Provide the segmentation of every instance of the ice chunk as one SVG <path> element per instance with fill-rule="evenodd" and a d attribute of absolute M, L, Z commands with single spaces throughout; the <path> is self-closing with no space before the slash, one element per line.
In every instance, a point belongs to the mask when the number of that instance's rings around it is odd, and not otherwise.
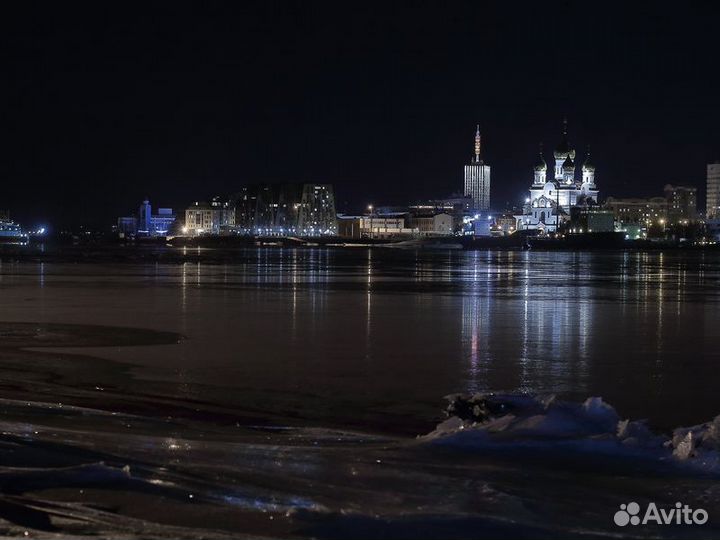
<path fill-rule="evenodd" d="M 684 437 L 681 438 L 676 445 L 673 440 L 674 445 L 673 456 L 681 460 L 685 460 L 689 458 L 694 454 L 695 446 L 694 442 L 693 433 L 691 430 L 688 430 Z"/>

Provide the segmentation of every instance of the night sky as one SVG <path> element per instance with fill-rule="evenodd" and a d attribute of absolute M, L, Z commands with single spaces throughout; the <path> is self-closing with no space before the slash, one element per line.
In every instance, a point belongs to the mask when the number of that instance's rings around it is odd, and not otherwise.
<path fill-rule="evenodd" d="M 563 115 L 568 117 L 571 143 L 581 152 L 591 144 L 601 201 L 609 195 L 659 195 L 667 181 L 698 186 L 702 205 L 706 162 L 720 158 L 720 41 L 717 34 L 718 6 L 652 3 L 643 5 L 578 2 L 491 3 L 481 2 L 330 2 L 180 2 L 17 3 L 3 8 L 1 32 L 4 99 L 0 205 L 27 227 L 46 221 L 56 228 L 81 224 L 109 227 L 119 216 L 134 210 L 147 194 L 153 204 L 181 209 L 193 200 L 232 193 L 245 183 L 312 181 L 334 183 L 340 211 L 446 195 L 462 189 L 462 167 L 471 157 L 476 122 L 482 126 L 485 159 L 492 167 L 492 204 L 499 209 L 521 202 L 530 183 L 539 141 L 544 141 L 548 157 L 560 136 Z"/>

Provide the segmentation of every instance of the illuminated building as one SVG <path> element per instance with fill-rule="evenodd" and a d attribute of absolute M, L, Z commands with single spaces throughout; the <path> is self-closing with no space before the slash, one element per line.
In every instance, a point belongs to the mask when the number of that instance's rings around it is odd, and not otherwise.
<path fill-rule="evenodd" d="M 580 178 L 576 178 L 575 150 L 568 144 L 567 123 L 565 119 L 561 141 L 553 152 L 554 162 L 553 178 L 548 180 L 548 167 L 543 155 L 542 146 L 534 168 L 534 178 L 523 208 L 523 213 L 515 216 L 518 230 L 539 230 L 549 232 L 555 231 L 559 225 L 570 220 L 570 210 L 576 206 L 587 206 L 596 205 L 598 200 L 598 192 L 595 182 L 595 168 L 590 159 L 589 149 L 584 164 L 582 165 Z"/>
<path fill-rule="evenodd" d="M 591 207 L 576 207 L 571 208 L 571 220 L 568 228 L 571 233 L 613 232 L 615 229 L 614 213 L 610 210 L 606 209 L 601 209 L 597 206 Z"/>
<path fill-rule="evenodd" d="M 371 214 L 358 216 L 342 215 L 338 216 L 338 236 L 346 238 L 389 239 L 404 236 L 409 237 L 417 233 L 417 229 L 409 228 L 406 221 L 408 217 L 407 213 L 395 213 L 387 214 L 369 213 Z"/>
<path fill-rule="evenodd" d="M 506 235 L 511 234 L 515 232 L 516 222 L 516 218 L 511 214 L 507 213 L 497 216 L 494 221 L 495 230 Z"/>
<path fill-rule="evenodd" d="M 481 158 L 481 138 L 479 126 L 477 126 L 475 138 L 475 152 L 470 164 L 464 166 L 464 193 L 472 198 L 473 210 L 480 211 L 488 210 L 490 206 L 490 183 L 491 169 Z"/>
<path fill-rule="evenodd" d="M 176 217 L 171 208 L 159 208 L 157 214 L 153 214 L 151 205 L 146 198 L 140 206 L 136 215 L 132 216 L 127 216 L 118 218 L 118 222 L 117 229 L 121 236 L 156 237 L 166 236 L 172 225 L 175 221 Z"/>
<path fill-rule="evenodd" d="M 436 214 L 411 214 L 409 220 L 411 228 L 416 229 L 420 235 L 426 235 L 445 236 L 453 234 L 455 226 L 453 216 L 446 213 L 440 213 Z"/>
<path fill-rule="evenodd" d="M 255 184 L 243 187 L 239 193 L 235 195 L 236 229 L 243 234 L 313 236 L 337 234 L 337 219 L 333 187 L 331 184 L 300 183 L 296 184 Z"/>
<path fill-rule="evenodd" d="M 720 161 L 707 165 L 707 190 L 706 213 L 706 219 L 716 219 L 720 218 Z"/>
<path fill-rule="evenodd" d="M 688 220 L 693 222 L 697 217 L 697 188 L 686 186 L 675 186 L 668 184 L 664 189 L 667 201 L 668 215 L 668 219 L 669 223 L 676 223 Z"/>
<path fill-rule="evenodd" d="M 182 233 L 190 235 L 212 234 L 216 235 L 225 232 L 230 232 L 235 224 L 235 208 L 227 201 L 222 200 L 220 197 L 214 197 L 210 203 L 204 202 L 195 202 L 185 210 L 185 225 Z"/>
<path fill-rule="evenodd" d="M 298 211 L 298 222 L 297 229 L 304 235 L 333 235 L 337 234 L 337 217 L 334 196 L 333 186 L 329 184 L 303 184 L 302 189 L 302 194 Z"/>
<path fill-rule="evenodd" d="M 667 219 L 667 200 L 663 197 L 641 198 L 620 198 L 608 197 L 604 204 L 604 208 L 613 212 L 615 220 L 622 225 L 637 225 L 644 226 L 649 223 L 656 222 Z"/>
<path fill-rule="evenodd" d="M 463 223 L 463 218 L 472 215 L 473 200 L 470 196 L 464 195 L 454 195 L 449 197 L 440 199 L 434 199 L 408 206 L 407 209 L 411 215 L 425 215 L 448 214 L 452 216 L 453 220 L 453 231 L 459 230 Z"/>

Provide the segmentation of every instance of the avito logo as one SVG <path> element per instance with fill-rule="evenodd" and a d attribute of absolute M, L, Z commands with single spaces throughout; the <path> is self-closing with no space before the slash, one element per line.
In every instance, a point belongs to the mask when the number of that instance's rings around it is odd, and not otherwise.
<path fill-rule="evenodd" d="M 635 502 L 629 503 L 620 505 L 620 510 L 615 513 L 614 518 L 615 524 L 619 526 L 636 525 L 652 523 L 660 525 L 668 525 L 672 524 L 681 525 L 701 525 L 706 523 L 709 517 L 707 511 L 703 509 L 694 509 L 677 501 L 674 508 L 667 509 L 658 507 L 654 502 L 649 503 L 642 517 L 640 517 L 641 512 L 641 508 L 639 504 Z"/>

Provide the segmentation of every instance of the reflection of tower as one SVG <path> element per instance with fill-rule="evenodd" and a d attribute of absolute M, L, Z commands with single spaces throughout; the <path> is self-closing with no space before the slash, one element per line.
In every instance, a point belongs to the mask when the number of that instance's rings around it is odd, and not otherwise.
<path fill-rule="evenodd" d="M 468 386 L 465 390 L 469 392 L 474 392 L 488 390 L 486 381 L 484 376 L 486 371 L 489 358 L 487 347 L 488 330 L 483 323 L 489 319 L 488 306 L 488 299 L 472 294 L 467 294 L 462 296 L 462 344 L 463 354 L 468 364 Z"/>
<path fill-rule="evenodd" d="M 481 136 L 478 124 L 476 131 L 474 148 L 475 152 L 470 164 L 465 166 L 464 171 L 464 193 L 472 198 L 474 210 L 487 210 L 490 206 L 490 166 L 485 164 L 481 157 Z"/>

